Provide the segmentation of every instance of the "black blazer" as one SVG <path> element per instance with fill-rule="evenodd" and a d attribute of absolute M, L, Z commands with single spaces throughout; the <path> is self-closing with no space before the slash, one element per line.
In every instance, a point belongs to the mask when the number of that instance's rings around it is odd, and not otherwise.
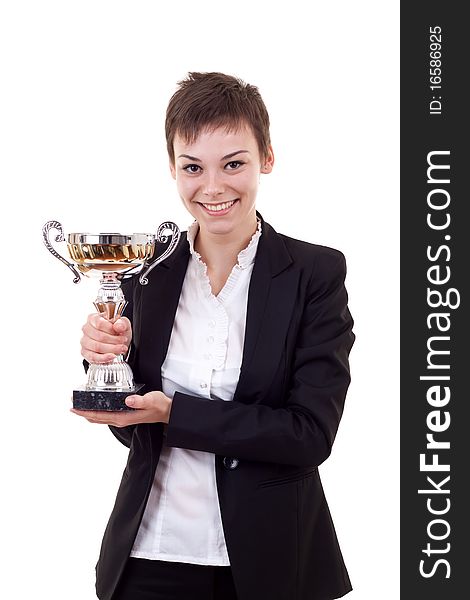
<path fill-rule="evenodd" d="M 343 254 L 330 248 L 309 244 L 279 234 L 264 221 L 249 289 L 245 341 L 239 382 L 232 402 L 209 400 L 176 392 L 167 429 L 167 445 L 214 453 L 218 495 L 227 548 L 239 600 L 326 600 L 341 597 L 352 589 L 342 557 L 317 468 L 329 456 L 341 416 L 349 381 L 348 355 L 354 340 L 344 281 L 346 269 Z M 110 600 L 120 578 L 134 542 L 152 484 L 162 444 L 163 423 L 111 428 L 116 437 L 131 450 L 105 534 L 97 567 L 97 595 L 103 600 Z M 184 234 L 174 254 L 152 270 L 147 287 L 132 279 L 124 284 L 126 297 L 130 299 L 126 314 L 132 319 L 134 335 L 130 361 L 137 382 L 145 382 L 147 391 L 161 389 L 160 367 L 165 359 L 190 250 Z"/>

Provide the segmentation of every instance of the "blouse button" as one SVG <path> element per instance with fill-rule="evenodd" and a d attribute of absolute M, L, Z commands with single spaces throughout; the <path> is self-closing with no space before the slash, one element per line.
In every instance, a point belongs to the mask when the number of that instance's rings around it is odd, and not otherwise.
<path fill-rule="evenodd" d="M 212 357 L 212 355 L 210 354 L 204 354 L 203 358 L 206 360 L 210 360 Z"/>
<path fill-rule="evenodd" d="M 213 336 L 209 336 L 207 339 L 208 344 L 209 343 L 213 343 L 214 342 L 214 338 Z"/>
<path fill-rule="evenodd" d="M 223 460 L 223 464 L 225 468 L 229 470 L 233 470 L 237 468 L 239 461 L 237 458 L 228 457 L 224 457 Z"/>
<path fill-rule="evenodd" d="M 200 383 L 200 388 L 202 389 L 206 389 L 207 387 L 207 383 L 203 382 Z"/>
<path fill-rule="evenodd" d="M 214 328 L 216 324 L 216 321 L 214 320 L 210 320 L 212 321 L 209 321 L 208 325 L 210 328 Z"/>

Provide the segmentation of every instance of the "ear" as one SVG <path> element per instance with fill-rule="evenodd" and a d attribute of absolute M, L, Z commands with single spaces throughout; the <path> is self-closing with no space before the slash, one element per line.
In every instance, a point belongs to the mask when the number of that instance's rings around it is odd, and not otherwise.
<path fill-rule="evenodd" d="M 176 180 L 176 171 L 175 164 L 170 160 L 169 166 L 172 178 Z"/>
<path fill-rule="evenodd" d="M 272 170 L 274 165 L 274 155 L 273 150 L 271 144 L 268 148 L 267 155 L 261 167 L 260 172 L 264 174 L 271 173 Z"/>

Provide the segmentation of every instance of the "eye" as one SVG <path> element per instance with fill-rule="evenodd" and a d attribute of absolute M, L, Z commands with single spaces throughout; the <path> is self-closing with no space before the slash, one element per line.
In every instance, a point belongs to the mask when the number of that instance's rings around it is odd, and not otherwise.
<path fill-rule="evenodd" d="M 242 161 L 237 160 L 235 161 L 231 161 L 225 165 L 225 168 L 228 168 L 228 170 L 235 170 L 237 169 L 244 164 L 246 164 Z"/>
<path fill-rule="evenodd" d="M 182 170 L 187 172 L 190 173 L 196 173 L 200 171 L 201 169 L 201 167 L 199 165 L 195 164 L 189 164 L 182 167 Z"/>

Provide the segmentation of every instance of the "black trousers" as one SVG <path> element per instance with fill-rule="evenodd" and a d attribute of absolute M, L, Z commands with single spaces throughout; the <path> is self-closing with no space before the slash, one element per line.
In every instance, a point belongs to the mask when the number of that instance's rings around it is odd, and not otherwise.
<path fill-rule="evenodd" d="M 236 594 L 230 567 L 218 566 L 210 566 L 136 558 L 130 557 L 128 561 L 122 577 L 113 597 L 113 600 L 237 600 Z"/>

